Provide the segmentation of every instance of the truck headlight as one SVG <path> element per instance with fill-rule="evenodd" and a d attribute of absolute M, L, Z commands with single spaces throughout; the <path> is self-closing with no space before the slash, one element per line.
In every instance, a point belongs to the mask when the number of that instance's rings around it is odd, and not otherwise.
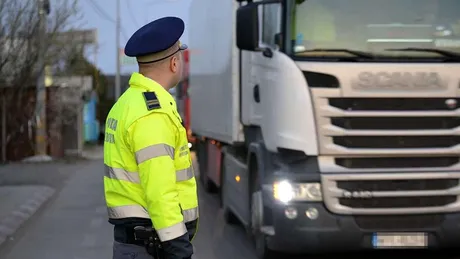
<path fill-rule="evenodd" d="M 282 181 L 274 183 L 273 187 L 274 197 L 275 199 L 285 203 L 292 201 L 322 201 L 322 196 L 321 187 L 320 183 L 291 183 L 288 181 Z"/>

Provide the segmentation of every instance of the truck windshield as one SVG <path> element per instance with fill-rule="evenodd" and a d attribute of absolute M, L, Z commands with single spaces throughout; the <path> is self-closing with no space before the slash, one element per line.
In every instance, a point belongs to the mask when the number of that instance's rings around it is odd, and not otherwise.
<path fill-rule="evenodd" d="M 396 58 L 427 58 L 444 56 L 447 52 L 454 55 L 460 55 L 460 0 L 292 0 L 296 3 L 291 10 L 292 20 L 292 53 L 299 57 L 328 57 L 353 55 L 358 52 L 374 55 L 376 57 L 382 56 Z"/>

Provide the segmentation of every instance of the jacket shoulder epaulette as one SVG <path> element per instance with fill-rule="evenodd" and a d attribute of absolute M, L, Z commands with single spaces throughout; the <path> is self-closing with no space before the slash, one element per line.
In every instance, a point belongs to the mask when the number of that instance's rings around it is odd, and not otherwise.
<path fill-rule="evenodd" d="M 143 92 L 143 94 L 147 109 L 149 111 L 162 108 L 161 107 L 161 106 L 157 96 L 155 93 L 156 92 Z"/>

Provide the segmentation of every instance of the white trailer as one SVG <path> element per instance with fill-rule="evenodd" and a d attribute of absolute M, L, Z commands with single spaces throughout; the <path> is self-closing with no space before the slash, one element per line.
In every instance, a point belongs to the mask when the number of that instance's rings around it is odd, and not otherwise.
<path fill-rule="evenodd" d="M 189 28 L 191 55 L 190 68 L 191 128 L 198 141 L 196 147 L 202 183 L 208 192 L 220 189 L 222 205 L 228 223 L 238 220 L 243 223 L 256 241 L 256 249 L 260 258 L 269 258 L 276 251 L 295 253 L 308 253 L 400 247 L 425 248 L 456 247 L 460 236 L 460 155 L 459 119 L 460 105 L 460 23 L 460 1 L 450 0 L 439 1 L 419 0 L 415 6 L 411 0 L 297 0 L 235 1 L 194 0 L 191 5 Z"/>

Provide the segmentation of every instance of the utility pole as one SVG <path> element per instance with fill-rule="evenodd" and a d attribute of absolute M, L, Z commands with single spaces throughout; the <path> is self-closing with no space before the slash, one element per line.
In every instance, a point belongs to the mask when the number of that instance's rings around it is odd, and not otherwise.
<path fill-rule="evenodd" d="M 46 30 L 46 15 L 49 14 L 49 5 L 50 5 L 48 0 L 38 0 L 39 16 L 39 31 L 38 35 L 39 39 L 37 67 L 39 72 L 36 84 L 36 105 L 35 109 L 36 123 L 35 146 L 35 155 L 47 155 L 47 134 L 46 101 L 45 76 L 45 58 Z"/>
<path fill-rule="evenodd" d="M 117 101 L 117 100 L 121 94 L 121 89 L 120 74 L 121 66 L 120 61 L 121 63 L 120 56 L 120 39 L 121 27 L 120 6 L 120 0 L 117 0 L 116 7 L 116 66 L 115 87 L 115 95 L 114 100 Z"/>
<path fill-rule="evenodd" d="M 6 93 L 0 98 L 2 99 L 1 104 L 2 107 L 0 109 L 1 109 L 0 116 L 2 120 L 1 122 L 2 128 L 0 129 L 1 133 L 1 157 L 0 161 L 4 163 L 6 162 L 7 156 L 6 151 L 7 153 L 7 124 L 7 120 L 6 115 L 7 117 L 7 110 L 6 112 L 7 106 L 7 100 Z"/>

